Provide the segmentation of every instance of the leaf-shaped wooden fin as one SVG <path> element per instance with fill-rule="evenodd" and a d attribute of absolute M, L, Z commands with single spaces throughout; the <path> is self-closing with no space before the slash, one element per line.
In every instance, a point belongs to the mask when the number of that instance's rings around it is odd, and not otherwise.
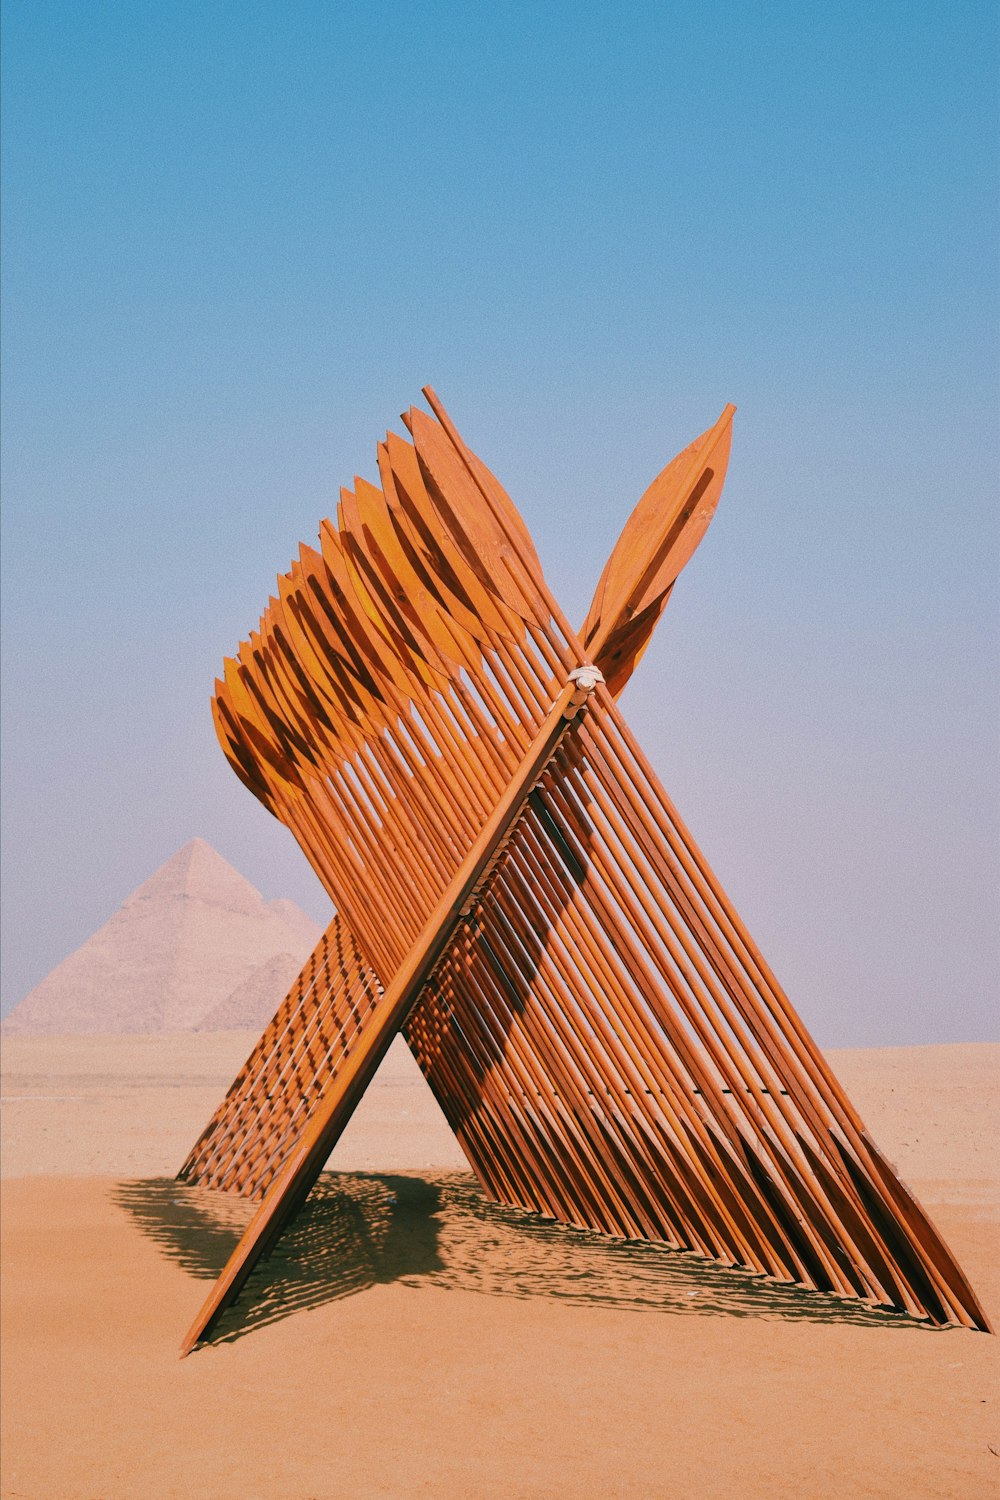
<path fill-rule="evenodd" d="M 415 448 L 390 432 L 384 446 L 389 468 L 382 474 L 386 497 L 401 535 L 405 534 L 440 596 L 449 607 L 453 599 L 459 606 L 457 617 L 478 639 L 482 627 L 507 639 L 518 640 L 523 632 L 520 617 L 502 608 L 500 602 L 480 580 L 475 570 L 471 568 L 448 524 L 443 522 L 428 491 Z"/>
<path fill-rule="evenodd" d="M 726 406 L 717 422 L 671 461 L 645 492 L 625 526 L 600 579 L 581 636 L 591 658 L 604 672 L 612 692 L 619 693 L 642 653 L 669 596 L 672 585 L 701 540 L 715 512 L 725 477 L 731 442 L 731 427 L 735 406 Z M 636 629 L 641 616 L 646 632 Z"/>
<path fill-rule="evenodd" d="M 541 626 L 549 617 L 544 600 L 507 528 L 502 524 L 472 470 L 443 427 L 417 408 L 411 408 L 405 419 L 410 430 L 431 498 L 460 546 L 467 564 L 486 587 L 520 618 Z"/>
<path fill-rule="evenodd" d="M 464 442 L 433 388 L 428 385 L 421 389 L 435 416 L 471 474 L 496 519 L 500 524 L 517 551 L 524 570 L 533 581 L 538 593 L 544 595 L 545 589 L 541 565 L 528 528 L 510 497 L 499 481 L 483 462 Z"/>

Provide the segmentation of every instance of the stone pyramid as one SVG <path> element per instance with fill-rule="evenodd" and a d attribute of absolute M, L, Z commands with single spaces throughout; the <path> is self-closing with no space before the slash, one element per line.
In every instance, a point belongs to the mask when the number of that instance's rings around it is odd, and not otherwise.
<path fill-rule="evenodd" d="M 258 974 L 259 982 L 250 991 L 259 1010 L 267 972 L 280 985 L 293 961 L 296 973 L 318 940 L 322 930 L 289 900 L 268 901 L 203 839 L 191 840 L 128 897 L 111 919 L 36 986 L 7 1017 L 3 1029 L 12 1032 L 154 1032 L 194 1029 Z M 273 996 L 272 1013 L 288 986 Z M 240 1015 L 239 1004 L 223 1014 Z M 237 1019 L 228 1025 L 258 1024 Z"/>
<path fill-rule="evenodd" d="M 270 1022 L 278 1005 L 291 988 L 303 966 L 303 959 L 286 952 L 274 956 L 258 967 L 225 998 L 198 1022 L 195 1029 L 203 1031 L 239 1030 L 253 1029 L 259 1032 Z"/>

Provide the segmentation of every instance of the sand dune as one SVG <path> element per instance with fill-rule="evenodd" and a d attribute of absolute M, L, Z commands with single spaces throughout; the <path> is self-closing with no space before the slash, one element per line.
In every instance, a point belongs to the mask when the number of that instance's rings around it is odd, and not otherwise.
<path fill-rule="evenodd" d="M 405 1047 L 395 1045 L 301 1218 L 206 1348 L 180 1362 L 178 1340 L 247 1218 L 248 1204 L 174 1183 L 171 1176 L 255 1037 L 249 1032 L 107 1037 L 8 1037 L 4 1050 L 4 1496 L 49 1500 L 160 1500 L 326 1500 L 333 1497 L 715 1497 L 978 1497 L 997 1492 L 1000 1440 L 997 1339 L 955 1330 L 935 1331 L 861 1307 L 765 1283 L 661 1250 L 554 1227 L 484 1201 Z M 930 1208 L 995 1317 L 999 1314 L 1000 1047 L 955 1046 L 831 1053 L 832 1060 L 875 1136 Z"/>

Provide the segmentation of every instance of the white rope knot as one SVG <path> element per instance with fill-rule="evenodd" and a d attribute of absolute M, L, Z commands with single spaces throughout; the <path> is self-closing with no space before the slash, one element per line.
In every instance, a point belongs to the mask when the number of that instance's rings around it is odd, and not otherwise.
<path fill-rule="evenodd" d="M 564 713 L 565 718 L 572 719 L 587 702 L 599 684 L 604 683 L 605 679 L 599 668 L 592 664 L 586 664 L 568 673 L 568 680 L 574 684 L 576 689 Z"/>

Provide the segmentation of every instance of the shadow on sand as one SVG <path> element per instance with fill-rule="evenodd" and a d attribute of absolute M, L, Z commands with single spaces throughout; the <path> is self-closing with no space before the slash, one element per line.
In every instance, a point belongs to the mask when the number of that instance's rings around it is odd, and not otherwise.
<path fill-rule="evenodd" d="M 577 1304 L 666 1313 L 768 1318 L 887 1327 L 927 1327 L 903 1315 L 772 1281 L 739 1269 L 729 1269 L 659 1244 L 613 1239 L 490 1202 L 470 1174 L 454 1172 L 426 1175 L 322 1173 L 304 1208 L 266 1261 L 258 1265 L 236 1305 L 225 1314 L 208 1342 L 227 1342 L 303 1309 L 314 1308 L 381 1283 L 424 1284 L 521 1299 L 553 1298 Z M 246 1200 L 165 1178 L 119 1183 L 113 1199 L 167 1255 L 198 1279 L 216 1279 L 256 1207 Z"/>

